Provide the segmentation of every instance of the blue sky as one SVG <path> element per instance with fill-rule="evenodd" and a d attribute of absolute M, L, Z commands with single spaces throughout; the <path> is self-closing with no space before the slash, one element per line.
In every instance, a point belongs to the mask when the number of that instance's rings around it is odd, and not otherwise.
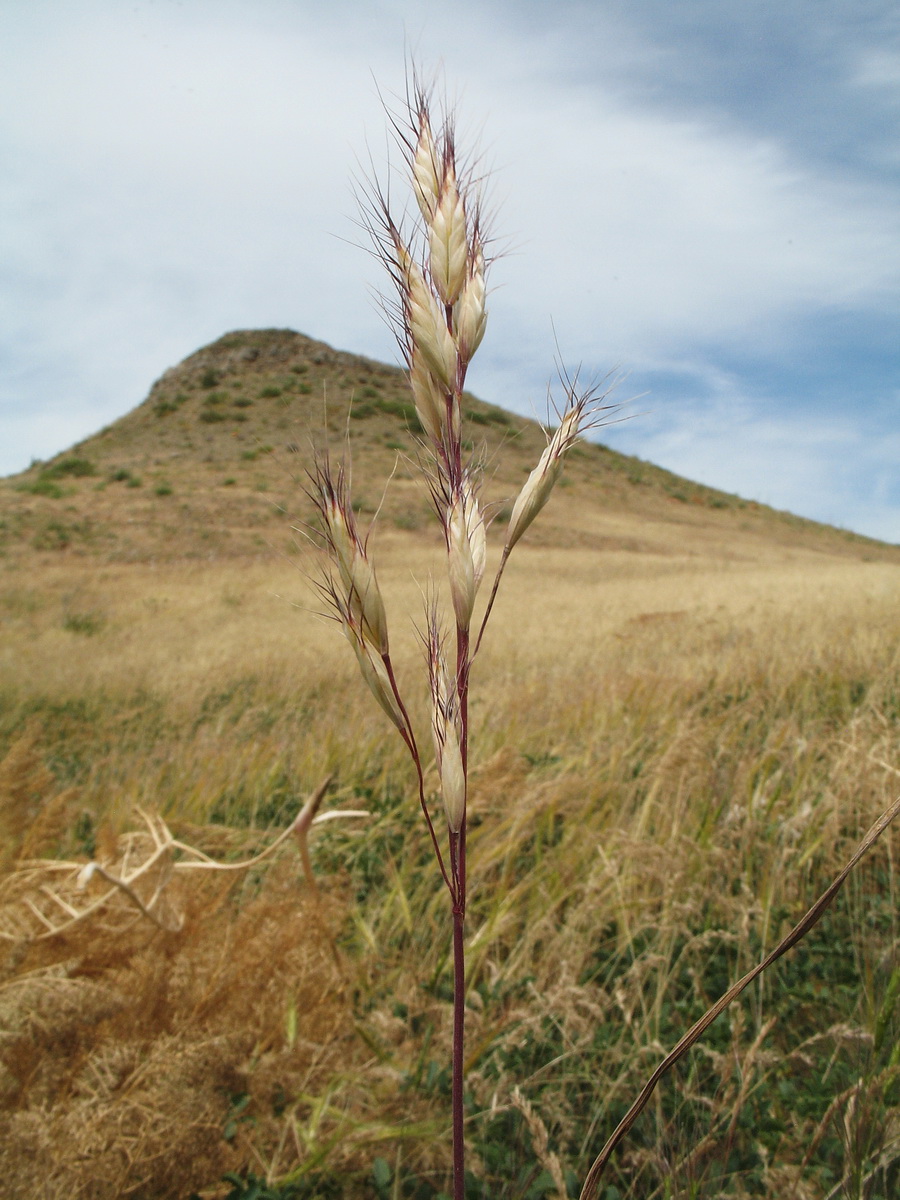
<path fill-rule="evenodd" d="M 473 365 L 469 384 L 482 398 L 540 416 L 558 342 L 566 363 L 600 375 L 615 367 L 627 375 L 620 397 L 639 394 L 630 419 L 603 434 L 608 443 L 713 486 L 900 543 L 900 11 L 893 0 L 678 0 L 479 0 L 475 3 L 353 0 L 132 0 L 0 0 L 0 473 L 11 473 L 67 447 L 137 405 L 163 370 L 232 328 L 288 326 L 348 350 L 395 362 L 395 349 L 372 300 L 378 269 L 360 246 L 349 180 L 370 157 L 383 171 L 387 145 L 377 92 L 401 92 L 407 52 L 429 70 L 437 64 L 460 113 L 460 128 L 490 164 L 494 227 L 510 251 L 493 266 L 488 334 Z"/>

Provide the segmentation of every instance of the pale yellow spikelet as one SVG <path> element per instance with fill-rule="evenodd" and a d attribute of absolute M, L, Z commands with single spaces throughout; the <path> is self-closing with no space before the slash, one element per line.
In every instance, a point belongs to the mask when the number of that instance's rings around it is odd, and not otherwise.
<path fill-rule="evenodd" d="M 438 382 L 450 390 L 455 388 L 457 369 L 457 353 L 455 344 L 438 301 L 426 283 L 422 270 L 415 262 L 410 261 L 406 273 L 407 282 L 406 315 L 413 348 L 418 349 Z"/>
<path fill-rule="evenodd" d="M 559 426 L 552 435 L 536 467 L 530 474 L 514 504 L 506 539 L 506 552 L 510 551 L 545 505 L 562 472 L 564 457 L 577 438 L 586 410 L 586 400 L 572 398 Z"/>
<path fill-rule="evenodd" d="M 359 537 L 349 499 L 347 483 L 342 469 L 334 481 L 327 461 L 320 466 L 314 479 L 316 489 L 313 498 L 324 520 L 327 544 L 337 568 L 342 585 L 343 602 L 363 636 L 381 656 L 390 652 L 385 608 L 373 566 Z"/>
<path fill-rule="evenodd" d="M 436 145 L 433 137 L 427 112 L 422 110 L 419 116 L 420 128 L 418 140 L 412 162 L 412 175 L 413 189 L 421 212 L 426 223 L 430 222 L 438 204 L 441 186 L 438 170 L 439 157 Z"/>
<path fill-rule="evenodd" d="M 484 521 L 480 510 L 474 485 L 470 478 L 466 477 L 446 514 L 446 534 L 448 553 L 448 567 L 451 595 L 458 627 L 467 631 L 470 624 L 477 591 L 483 577 L 486 558 L 486 538 Z"/>
<path fill-rule="evenodd" d="M 438 204 L 429 223 L 430 270 L 432 279 L 439 296 L 445 305 L 453 305 L 459 297 L 466 280 L 469 256 L 465 208 L 452 167 L 447 171 Z"/>
<path fill-rule="evenodd" d="M 458 734 L 455 727 L 450 727 L 444 745 L 440 768 L 442 796 L 445 813 L 450 830 L 456 834 L 460 831 L 465 816 L 466 806 L 466 780 Z"/>
<path fill-rule="evenodd" d="M 476 592 L 484 576 L 487 552 L 486 533 L 486 524 L 478 500 L 474 484 L 466 478 L 463 485 L 466 500 L 465 513 L 467 534 L 472 554 Z"/>
<path fill-rule="evenodd" d="M 432 373 L 426 364 L 420 351 L 414 347 L 410 353 L 409 376 L 417 415 L 422 426 L 428 436 L 436 443 L 440 443 L 442 439 L 442 430 L 445 423 L 447 408 L 445 398 Z"/>
<path fill-rule="evenodd" d="M 320 507 L 326 523 L 329 543 L 342 577 L 347 581 L 351 577 L 353 560 L 357 552 L 356 538 L 351 531 L 351 525 L 337 495 L 333 493 L 328 496 L 323 496 L 323 502 Z"/>
<path fill-rule="evenodd" d="M 429 667 L 429 676 L 432 698 L 432 735 L 436 758 L 439 765 L 442 757 L 448 714 L 453 712 L 453 702 L 454 690 L 435 632 L 432 628 L 431 637 Z"/>
<path fill-rule="evenodd" d="M 468 631 L 475 600 L 474 562 L 467 532 L 463 502 L 461 497 L 457 497 L 447 515 L 448 569 L 451 596 L 458 628 Z"/>
<path fill-rule="evenodd" d="M 544 506 L 562 470 L 562 462 L 558 455 L 555 458 L 548 444 L 543 453 L 537 467 L 532 471 L 517 498 L 514 505 L 507 534 L 506 545 L 507 550 L 511 550 Z"/>
<path fill-rule="evenodd" d="M 429 669 L 432 697 L 432 733 L 441 787 L 442 799 L 449 827 L 454 833 L 459 832 L 465 815 L 466 799 L 466 777 L 462 759 L 459 722 L 459 708 L 455 682 L 446 667 L 436 630 L 432 624 Z"/>
<path fill-rule="evenodd" d="M 419 358 L 438 384 L 451 391 L 456 373 L 456 348 L 439 303 L 428 285 L 421 267 L 412 256 L 395 225 L 390 223 L 391 248 L 401 287 L 403 315 L 407 342 L 406 350 L 412 374 L 416 358 Z"/>
<path fill-rule="evenodd" d="M 354 556 L 349 574 L 340 573 L 347 588 L 347 596 L 350 608 L 358 622 L 365 639 L 380 656 L 389 653 L 389 643 L 385 608 L 372 564 L 366 555 L 361 551 Z"/>
<path fill-rule="evenodd" d="M 487 318 L 485 303 L 486 295 L 484 257 L 479 248 L 473 257 L 468 277 L 461 293 L 453 309 L 453 332 L 460 356 L 467 364 L 478 348 L 484 336 Z"/>
<path fill-rule="evenodd" d="M 343 630 L 355 653 L 364 680 L 375 698 L 386 714 L 402 733 L 407 727 L 393 689 L 383 658 L 377 655 L 373 655 L 367 642 L 351 621 L 344 619 Z"/>

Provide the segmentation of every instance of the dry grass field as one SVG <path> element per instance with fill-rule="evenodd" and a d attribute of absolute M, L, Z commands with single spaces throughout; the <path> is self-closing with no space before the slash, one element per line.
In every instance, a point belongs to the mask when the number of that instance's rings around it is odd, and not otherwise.
<path fill-rule="evenodd" d="M 338 627 L 320 618 L 306 576 L 316 565 L 297 524 L 309 518 L 301 492 L 310 436 L 349 434 L 362 519 L 381 502 L 380 477 L 399 463 L 372 540 L 404 686 L 425 729 L 429 702 L 416 626 L 441 535 L 403 465 L 415 445 L 396 372 L 283 332 L 231 335 L 164 376 L 144 405 L 97 438 L 0 486 L 0 1193 L 11 1198 L 436 1197 L 448 1190 L 450 989 L 447 915 L 403 744 L 364 688 Z M 588 444 L 511 562 L 472 682 L 468 1042 L 471 1196 L 520 1200 L 575 1194 L 591 1158 L 667 1047 L 803 913 L 900 788 L 900 551 L 728 497 Z M 900 973 L 895 832 L 887 833 L 814 932 L 742 997 L 666 1080 L 609 1167 L 602 1200 L 743 1197 L 886 1200 L 900 1189 Z M 49 863 L 121 860 L 124 835 L 142 828 L 139 808 L 160 814 L 176 838 L 224 862 L 245 858 L 268 845 L 326 776 L 332 779 L 323 807 L 369 813 L 313 827 L 314 890 L 291 839 L 248 871 L 175 873 L 165 889 L 175 928 L 105 910 L 42 938 Z M 500 511 L 543 444 L 535 426 L 472 400 L 472 427 L 497 465 L 488 487 Z"/>

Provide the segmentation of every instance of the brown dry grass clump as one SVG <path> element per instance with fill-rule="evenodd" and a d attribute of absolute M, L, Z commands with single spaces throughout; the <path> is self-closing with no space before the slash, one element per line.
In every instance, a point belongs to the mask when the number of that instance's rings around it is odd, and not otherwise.
<path fill-rule="evenodd" d="M 55 778 L 39 754 L 40 728 L 35 722 L 26 727 L 0 762 L 0 875 L 17 859 L 28 858 L 52 842 L 57 834 L 71 822 L 70 808 L 74 793 L 73 789 L 60 790 L 55 787 Z"/>
<path fill-rule="evenodd" d="M 178 933 L 165 932 L 143 919 L 109 929 L 101 914 L 43 941 L 0 943 L 0 1175 L 5 1197 L 176 1198 L 218 1179 L 227 1168 L 249 1163 L 275 1166 L 286 1137 L 285 1110 L 303 1113 L 302 1096 L 317 1096 L 324 1083 L 359 1060 L 359 1045 L 354 1035 L 349 980 L 334 938 L 345 907 L 338 897 L 319 898 L 299 882 L 296 861 L 286 856 L 252 880 L 204 876 L 181 887 L 184 924 Z M 14 746 L 3 767 L 6 775 L 18 773 L 32 743 Z"/>

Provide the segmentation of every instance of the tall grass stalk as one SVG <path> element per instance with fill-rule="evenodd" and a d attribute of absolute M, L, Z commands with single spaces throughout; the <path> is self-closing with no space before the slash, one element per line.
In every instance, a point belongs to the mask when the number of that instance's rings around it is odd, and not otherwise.
<path fill-rule="evenodd" d="M 385 608 L 367 541 L 358 530 L 350 492 L 349 465 L 334 467 L 324 455 L 310 474 L 310 495 L 318 511 L 330 566 L 320 589 L 356 656 L 365 682 L 407 746 L 416 770 L 419 800 L 451 906 L 453 973 L 452 1111 L 454 1200 L 463 1200 L 465 1184 L 464 1113 L 465 922 L 467 897 L 467 811 L 469 752 L 469 693 L 471 672 L 510 553 L 547 502 L 573 444 L 606 410 L 604 393 L 563 376 L 566 397 L 544 451 L 513 505 L 487 607 L 476 623 L 476 599 L 486 571 L 489 516 L 479 499 L 484 464 L 464 450 L 462 400 L 468 367 L 483 338 L 487 321 L 487 239 L 477 177 L 458 157 L 452 111 L 433 117 L 430 92 L 414 77 L 402 117 L 391 120 L 416 204 L 415 219 L 405 219 L 393 210 L 389 189 L 372 181 L 363 209 L 364 223 L 395 288 L 385 306 L 406 365 L 422 437 L 418 465 L 443 533 L 451 616 L 446 618 L 435 595 L 429 601 L 422 638 L 427 661 L 433 747 L 446 836 L 440 839 L 432 811 L 426 761 L 392 663 Z"/>

